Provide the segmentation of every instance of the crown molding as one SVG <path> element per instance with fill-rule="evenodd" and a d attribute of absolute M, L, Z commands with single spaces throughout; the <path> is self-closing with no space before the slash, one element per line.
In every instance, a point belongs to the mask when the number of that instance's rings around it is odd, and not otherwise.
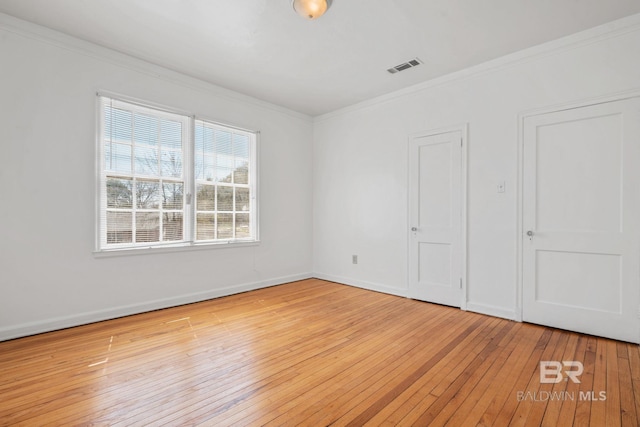
<path fill-rule="evenodd" d="M 402 89 L 367 100 L 324 114 L 314 117 L 314 124 L 336 117 L 374 107 L 410 95 L 454 82 L 477 77 L 481 75 L 557 54 L 561 52 L 573 50 L 609 39 L 619 37 L 633 32 L 640 31 L 640 14 L 635 14 L 599 26 L 519 51 L 470 67 L 457 71 Z"/>
<path fill-rule="evenodd" d="M 167 68 L 153 63 L 61 32 L 2 13 L 0 13 L 0 30 L 5 31 L 40 42 L 44 43 L 114 65 L 174 84 L 200 91 L 204 91 L 214 96 L 237 102 L 244 102 L 260 108 L 286 114 L 309 123 L 313 121 L 311 116 L 264 101 Z"/>

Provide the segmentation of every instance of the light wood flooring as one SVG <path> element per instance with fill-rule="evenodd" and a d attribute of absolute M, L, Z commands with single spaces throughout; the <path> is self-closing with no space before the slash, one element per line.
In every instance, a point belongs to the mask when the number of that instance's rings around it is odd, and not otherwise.
<path fill-rule="evenodd" d="M 0 342 L 0 426 L 97 425 L 325 426 L 402 425 L 433 426 L 638 426 L 640 418 L 640 350 L 635 345 L 496 318 L 313 279 L 203 302 L 4 342 Z M 545 361 L 581 361 L 585 367 L 578 384 L 570 380 L 552 384 L 540 384 L 539 363 Z"/>

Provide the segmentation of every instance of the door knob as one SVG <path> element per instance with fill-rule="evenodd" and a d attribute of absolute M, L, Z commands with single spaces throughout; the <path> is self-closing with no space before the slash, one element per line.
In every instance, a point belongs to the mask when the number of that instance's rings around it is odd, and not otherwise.
<path fill-rule="evenodd" d="M 413 227 L 412 226 L 411 231 L 416 232 L 418 230 L 417 227 Z"/>
<path fill-rule="evenodd" d="M 531 230 L 528 230 L 530 231 L 526 231 L 528 232 L 526 233 L 530 240 L 532 240 L 532 238 L 534 234 L 535 233 Z"/>

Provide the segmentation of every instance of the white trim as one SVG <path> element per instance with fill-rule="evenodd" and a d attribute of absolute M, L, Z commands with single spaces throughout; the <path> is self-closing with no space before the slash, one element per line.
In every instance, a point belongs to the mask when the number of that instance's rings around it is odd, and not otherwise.
<path fill-rule="evenodd" d="M 212 119 L 208 118 L 208 116 L 200 114 L 194 114 L 194 121 L 201 121 L 214 126 L 225 128 L 229 128 L 240 133 L 244 133 L 253 135 L 257 135 L 261 132 L 257 130 L 252 130 L 238 125 L 232 124 L 228 124 Z"/>
<path fill-rule="evenodd" d="M 473 312 L 506 319 L 511 320 L 520 321 L 516 319 L 516 312 L 513 310 L 508 310 L 501 307 L 493 306 L 492 305 L 469 302 L 467 304 L 467 311 Z"/>
<path fill-rule="evenodd" d="M 257 107 L 286 114 L 309 123 L 313 121 L 311 116 L 237 92 L 222 87 L 209 82 L 156 65 L 152 62 L 129 55 L 32 23 L 14 17 L 0 12 L 0 29 L 24 37 L 74 52 L 85 56 L 140 73 L 174 84 L 200 91 L 204 91 L 214 96 L 247 103 Z"/>
<path fill-rule="evenodd" d="M 195 168 L 195 120 L 194 116 L 188 116 L 189 118 L 187 125 L 183 131 L 183 137 L 188 142 L 183 149 L 183 174 L 184 184 L 183 197 L 185 198 L 183 206 L 184 212 L 184 220 L 183 238 L 188 242 L 194 242 L 195 238 L 196 207 L 195 200 L 196 191 Z"/>
<path fill-rule="evenodd" d="M 407 297 L 409 289 L 393 287 L 383 284 L 365 281 L 339 276 L 318 272 L 314 272 L 312 277 L 319 279 L 347 285 L 369 290 L 388 294 L 403 297 Z"/>
<path fill-rule="evenodd" d="M 461 190 L 462 194 L 461 209 L 461 220 L 462 268 L 461 274 L 462 276 L 462 293 L 461 310 L 468 310 L 468 304 L 468 242 L 468 161 L 469 129 L 469 124 L 465 123 L 459 126 L 462 135 L 461 170 L 463 176 L 461 178 Z"/>
<path fill-rule="evenodd" d="M 115 308 L 87 312 L 75 315 L 55 317 L 42 321 L 30 322 L 8 327 L 0 328 L 0 341 L 8 340 L 31 335 L 102 321 L 146 312 L 193 303 L 277 285 L 313 278 L 312 273 L 301 273 L 299 274 L 279 277 L 262 281 L 236 285 L 173 297 L 160 299 L 142 303 L 126 305 Z"/>
<path fill-rule="evenodd" d="M 533 116 L 580 108 L 588 106 L 620 101 L 633 98 L 640 97 L 640 87 L 637 87 L 618 92 L 607 94 L 601 96 L 585 98 L 546 106 L 522 111 L 518 115 L 518 119 L 521 120 L 520 125 L 525 118 Z"/>
<path fill-rule="evenodd" d="M 101 246 L 101 230 L 106 228 L 106 218 L 104 225 L 102 222 L 104 216 L 102 214 L 102 203 L 101 199 L 102 191 L 102 172 L 104 169 L 104 144 L 103 139 L 104 129 L 102 116 L 104 118 L 104 105 L 100 96 L 96 96 L 95 99 L 96 106 L 95 107 L 96 119 L 94 133 L 95 137 L 94 158 L 94 203 L 94 251 L 99 251 Z"/>
<path fill-rule="evenodd" d="M 524 164 L 524 116 L 518 113 L 517 145 L 516 178 L 516 225 L 515 236 L 516 252 L 515 281 L 516 285 L 514 307 L 514 320 L 522 322 L 523 318 L 522 299 L 522 287 L 523 283 L 522 268 L 523 259 L 522 242 L 523 223 L 522 219 L 523 213 L 523 200 L 524 182 L 523 178 Z"/>
<path fill-rule="evenodd" d="M 105 90 L 98 90 L 95 95 L 99 98 L 109 98 L 116 106 L 119 104 L 128 104 L 145 109 L 152 110 L 149 112 L 154 114 L 165 113 L 169 115 L 169 117 L 174 116 L 181 116 L 192 117 L 193 113 L 185 110 L 181 110 L 167 105 L 146 100 L 116 92 Z"/>
<path fill-rule="evenodd" d="M 366 109 L 393 101 L 400 98 L 454 82 L 467 80 L 489 72 L 505 69 L 516 65 L 562 52 L 575 49 L 612 38 L 619 37 L 632 32 L 640 31 L 640 13 L 632 15 L 586 30 L 545 43 L 518 51 L 492 60 L 419 83 L 415 85 L 373 98 L 324 114 L 314 117 L 314 122 L 321 122 L 336 117 Z"/>
<path fill-rule="evenodd" d="M 466 143 L 468 123 L 459 123 L 461 124 L 456 124 L 432 128 L 425 130 L 413 133 L 409 135 L 409 139 L 413 139 L 421 137 L 427 137 L 459 131 L 463 132 L 463 137 Z"/>
<path fill-rule="evenodd" d="M 260 155 L 261 153 L 261 132 L 257 131 L 255 134 L 253 147 L 255 151 L 252 155 L 254 160 L 253 165 L 254 170 L 252 174 L 249 175 L 254 191 L 253 210 L 254 214 L 253 229 L 254 234 L 253 235 L 254 240 L 259 243 L 260 241 L 260 187 L 261 177 L 259 179 L 261 159 Z"/>
<path fill-rule="evenodd" d="M 101 250 L 97 250 L 92 253 L 95 258 L 103 258 L 138 255 L 144 255 L 164 253 L 170 253 L 186 251 L 192 251 L 218 249 L 224 248 L 228 249 L 233 248 L 240 248 L 260 245 L 260 241 L 256 240 L 246 241 L 224 241 L 218 242 L 214 241 L 208 242 L 196 242 L 198 243 L 185 242 L 174 244 L 168 243 L 164 245 L 146 246 L 132 246 L 113 248 Z"/>

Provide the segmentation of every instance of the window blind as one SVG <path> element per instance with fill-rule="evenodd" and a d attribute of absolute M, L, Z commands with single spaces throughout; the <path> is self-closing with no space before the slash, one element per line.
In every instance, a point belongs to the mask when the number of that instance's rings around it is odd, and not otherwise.
<path fill-rule="evenodd" d="M 182 116 L 101 96 L 103 165 L 101 173 L 101 247 L 144 246 L 185 241 L 185 203 L 184 152 L 188 134 L 188 117 Z"/>
<path fill-rule="evenodd" d="M 254 181 L 254 168 L 252 160 L 255 156 L 253 152 L 255 135 L 250 133 L 200 120 L 195 120 L 194 168 L 196 189 L 196 210 L 195 237 L 196 241 L 251 239 L 255 236 Z"/>

